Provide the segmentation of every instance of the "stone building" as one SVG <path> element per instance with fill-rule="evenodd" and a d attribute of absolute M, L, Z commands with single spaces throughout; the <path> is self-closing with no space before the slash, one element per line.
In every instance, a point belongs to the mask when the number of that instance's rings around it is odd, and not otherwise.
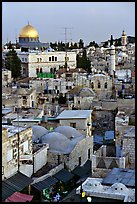
<path fill-rule="evenodd" d="M 29 158 L 30 157 L 32 156 L 32 129 L 23 127 L 11 126 L 3 125 L 2 128 L 2 167 L 3 171 L 2 178 L 9 177 L 16 172 L 17 172 L 18 168 L 18 165 L 20 165 L 20 161 L 19 161 L 21 156 L 27 154 Z M 18 135 L 19 133 L 19 137 L 18 139 Z M 18 144 L 18 140 L 19 138 L 19 142 Z M 19 149 L 19 153 L 18 151 Z M 20 169 L 20 166 L 19 167 Z"/>
<path fill-rule="evenodd" d="M 123 135 L 122 148 L 123 154 L 124 154 L 128 153 L 129 155 L 129 161 L 132 168 L 135 168 L 135 126 L 129 126 L 128 130 L 125 131 Z"/>
<path fill-rule="evenodd" d="M 47 162 L 51 164 L 55 164 L 58 165 L 62 163 L 64 163 L 65 167 L 69 170 L 72 170 L 79 165 L 83 165 L 88 159 L 91 159 L 93 152 L 93 137 L 85 136 L 84 136 L 78 131 L 76 129 L 69 126 L 58 126 L 58 127 L 53 130 L 53 131 L 46 134 L 44 133 L 43 129 L 41 134 L 39 130 L 39 143 L 42 144 L 48 144 L 49 148 L 47 156 Z M 34 130 L 33 134 L 36 131 Z"/>
<path fill-rule="evenodd" d="M 93 100 L 96 96 L 96 95 L 92 89 L 87 87 L 83 88 L 79 88 L 81 89 L 75 94 L 74 95 L 74 106 L 77 107 L 82 110 L 87 109 L 87 110 L 91 108 L 91 105 Z"/>
<path fill-rule="evenodd" d="M 20 58 L 22 66 L 22 75 L 27 77 L 35 77 L 39 76 L 43 78 L 47 77 L 47 73 L 52 73 L 54 74 L 62 65 L 62 68 L 65 64 L 65 59 L 66 53 L 63 51 L 43 51 L 45 52 L 39 51 L 32 51 L 30 52 L 25 53 L 23 52 L 18 52 L 18 57 Z M 76 66 L 76 53 L 74 52 L 68 52 L 67 55 L 68 59 L 67 63 L 68 67 L 72 68 L 73 70 Z"/>
<path fill-rule="evenodd" d="M 92 136 L 92 110 L 65 110 L 61 112 L 56 118 L 58 121 L 59 119 L 59 124 L 65 126 L 63 125 L 67 126 L 70 126 L 77 129 L 77 130 L 81 132 L 81 134 L 85 135 L 86 136 Z"/>
<path fill-rule="evenodd" d="M 111 77 L 104 74 L 93 74 L 95 75 L 91 76 L 89 80 L 90 80 L 89 85 L 93 90 L 93 92 L 94 90 L 96 94 L 99 99 L 107 98 L 111 98 L 110 97 L 112 93 L 112 85 L 113 87 L 112 79 Z"/>
<path fill-rule="evenodd" d="M 2 86 L 7 86 L 12 82 L 11 71 L 7 69 L 2 69 Z"/>
<path fill-rule="evenodd" d="M 3 104 L 7 105 L 8 106 L 12 106 L 21 108 L 25 107 L 23 108 L 32 108 L 36 107 L 36 90 L 31 88 L 20 88 L 16 86 L 17 87 L 4 87 L 3 90 L 4 90 L 4 95 L 3 93 L 2 100 Z M 8 88 L 5 90 L 4 88 Z M 6 93 L 5 92 L 6 91 Z"/>

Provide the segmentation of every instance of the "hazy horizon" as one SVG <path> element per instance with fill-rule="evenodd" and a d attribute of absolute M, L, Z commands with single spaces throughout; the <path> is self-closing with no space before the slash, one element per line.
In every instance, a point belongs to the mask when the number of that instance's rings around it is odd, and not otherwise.
<path fill-rule="evenodd" d="M 95 41 L 98 43 L 109 39 L 112 34 L 114 39 L 121 37 L 123 29 L 126 32 L 127 36 L 135 36 L 135 2 L 2 2 L 2 44 L 4 44 L 8 41 L 15 42 L 15 40 L 19 35 L 20 30 L 29 23 L 36 28 L 39 34 L 39 38 L 41 42 L 46 42 L 65 41 L 65 28 L 67 28 L 67 41 L 71 42 L 78 42 L 81 38 L 85 44 L 89 44 L 90 41 Z"/>

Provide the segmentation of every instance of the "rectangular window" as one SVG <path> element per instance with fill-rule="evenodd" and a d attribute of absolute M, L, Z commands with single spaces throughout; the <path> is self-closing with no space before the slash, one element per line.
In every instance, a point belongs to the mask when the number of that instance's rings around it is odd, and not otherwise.
<path fill-rule="evenodd" d="M 54 61 L 54 56 L 52 56 L 52 61 Z"/>
<path fill-rule="evenodd" d="M 51 57 L 49 57 L 49 61 L 51 61 Z"/>
<path fill-rule="evenodd" d="M 58 155 L 58 166 L 60 163 L 60 155 Z"/>
<path fill-rule="evenodd" d="M 88 150 L 88 159 L 90 159 L 90 147 Z"/>
<path fill-rule="evenodd" d="M 28 150 L 28 141 L 25 141 L 23 144 L 23 153 L 27 152 Z"/>
<path fill-rule="evenodd" d="M 37 62 L 39 62 L 39 58 L 37 58 Z"/>
<path fill-rule="evenodd" d="M 55 61 L 57 61 L 57 57 L 55 57 Z"/>
<path fill-rule="evenodd" d="M 27 58 L 25 58 L 25 62 L 27 62 Z"/>
<path fill-rule="evenodd" d="M 81 165 L 81 157 L 79 157 L 79 165 Z"/>
<path fill-rule="evenodd" d="M 23 63 L 24 62 L 24 58 L 22 58 Z"/>
<path fill-rule="evenodd" d="M 13 150 L 11 149 L 12 150 L 8 150 L 7 153 L 7 162 L 11 161 L 13 158 Z"/>
<path fill-rule="evenodd" d="M 55 86 L 56 91 L 58 88 L 58 86 Z"/>
<path fill-rule="evenodd" d="M 70 123 L 70 126 L 74 128 L 76 128 L 76 123 Z"/>

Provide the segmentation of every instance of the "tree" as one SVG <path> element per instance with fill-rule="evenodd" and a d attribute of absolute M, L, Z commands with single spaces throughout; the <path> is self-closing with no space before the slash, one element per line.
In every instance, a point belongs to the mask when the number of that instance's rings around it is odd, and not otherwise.
<path fill-rule="evenodd" d="M 66 96 L 63 97 L 63 94 L 59 94 L 58 103 L 61 104 L 66 104 L 67 98 L 66 100 Z"/>
<path fill-rule="evenodd" d="M 94 41 L 93 41 L 89 43 L 88 47 L 90 47 L 94 46 L 96 48 L 100 46 Z"/>
<path fill-rule="evenodd" d="M 84 43 L 82 39 L 80 39 L 79 42 L 79 48 L 84 48 Z"/>
<path fill-rule="evenodd" d="M 87 56 L 85 48 L 83 51 L 83 55 L 81 56 L 80 57 L 78 53 L 77 58 L 77 66 L 78 68 L 82 68 L 85 69 L 89 74 L 91 71 L 91 63 L 89 59 L 88 60 Z"/>
<path fill-rule="evenodd" d="M 110 45 L 110 46 L 113 45 L 113 36 L 111 34 Z"/>
<path fill-rule="evenodd" d="M 8 51 L 5 57 L 5 67 L 9 70 L 11 71 L 12 75 L 13 78 L 16 79 L 21 76 L 21 62 L 18 56 L 17 55 L 16 51 L 13 49 L 9 51 Z"/>

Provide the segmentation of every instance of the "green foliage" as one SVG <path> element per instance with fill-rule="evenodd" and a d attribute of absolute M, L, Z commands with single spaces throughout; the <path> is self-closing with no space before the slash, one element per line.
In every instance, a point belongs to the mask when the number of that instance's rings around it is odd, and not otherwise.
<path fill-rule="evenodd" d="M 16 79 L 21 76 L 21 62 L 18 56 L 17 55 L 16 51 L 13 49 L 9 51 L 8 51 L 5 57 L 5 67 L 9 70 L 11 70 L 12 76 L 15 80 Z"/>
<path fill-rule="evenodd" d="M 58 103 L 61 104 L 66 104 L 67 99 L 66 99 L 65 95 L 64 98 L 62 94 L 60 94 L 58 99 Z"/>
<path fill-rule="evenodd" d="M 84 43 L 82 39 L 80 39 L 79 42 L 79 48 L 84 48 Z"/>
<path fill-rule="evenodd" d="M 85 69 L 89 74 L 91 71 L 91 63 L 89 59 L 88 59 L 86 54 L 86 50 L 84 50 L 83 53 L 82 57 L 81 55 L 80 57 L 78 53 L 77 58 L 77 66 L 78 68 L 82 68 Z"/>
<path fill-rule="evenodd" d="M 99 46 L 95 41 L 93 41 L 89 43 L 88 47 L 90 47 L 94 46 L 96 48 L 100 47 Z"/>

